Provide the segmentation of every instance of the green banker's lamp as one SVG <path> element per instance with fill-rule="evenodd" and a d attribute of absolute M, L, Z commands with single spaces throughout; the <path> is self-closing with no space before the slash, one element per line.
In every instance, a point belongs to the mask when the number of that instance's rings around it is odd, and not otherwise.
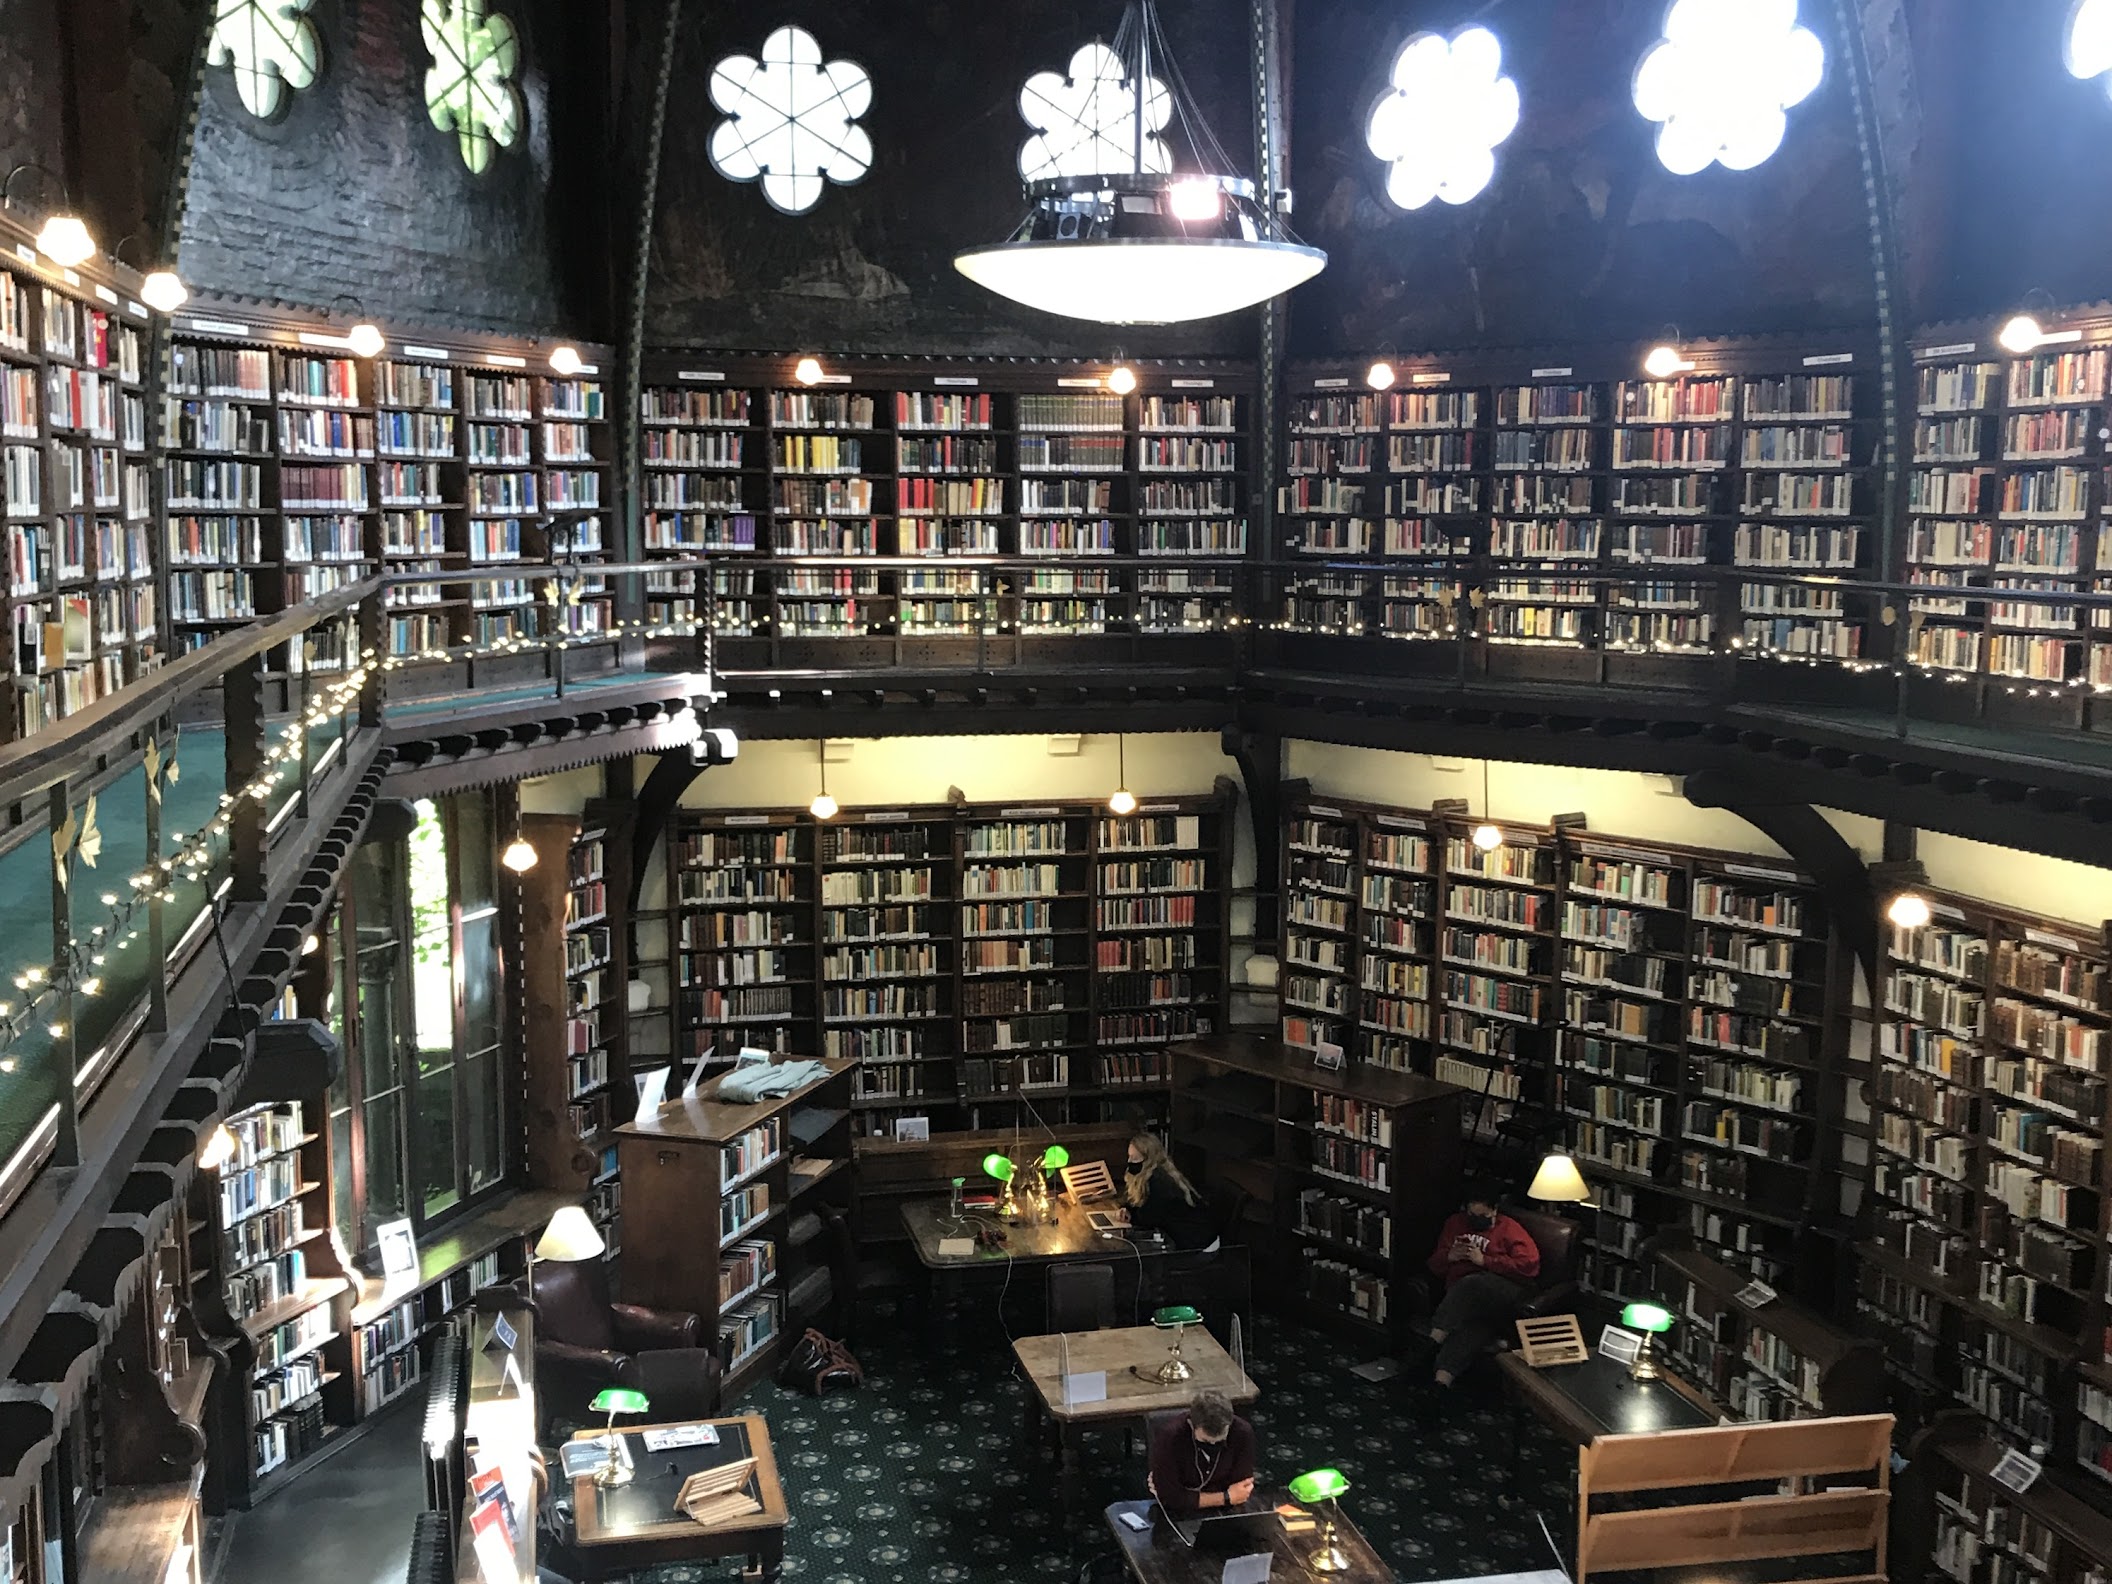
<path fill-rule="evenodd" d="M 642 1414 L 648 1410 L 649 1402 L 644 1393 L 629 1388 L 614 1387 L 601 1390 L 590 1403 L 590 1411 L 598 1413 L 607 1412 L 609 1419 L 603 1440 L 607 1459 L 593 1474 L 594 1484 L 606 1488 L 628 1484 L 635 1471 L 618 1457 L 619 1443 L 613 1434 L 613 1421 L 617 1414 Z"/>
<path fill-rule="evenodd" d="M 1622 1312 L 1622 1324 L 1642 1334 L 1643 1340 L 1631 1368 L 1631 1378 L 1637 1381 L 1653 1381 L 1661 1378 L 1661 1373 L 1651 1351 L 1651 1338 L 1669 1330 L 1674 1321 L 1673 1313 L 1661 1306 L 1653 1303 L 1640 1302 L 1627 1305 Z"/>
<path fill-rule="evenodd" d="M 1309 1564 L 1315 1572 L 1342 1572 L 1350 1569 L 1353 1561 L 1339 1545 L 1336 1534 L 1336 1505 L 1338 1498 L 1351 1487 L 1339 1469 L 1324 1467 L 1299 1475 L 1289 1482 L 1289 1494 L 1302 1505 L 1316 1509 L 1326 1504 L 1320 1546 Z"/>
<path fill-rule="evenodd" d="M 1050 1144 L 1034 1164 L 1035 1180 L 1030 1194 L 1042 1220 L 1053 1225 L 1057 1218 L 1049 1183 L 1050 1174 L 1068 1165 L 1070 1159 L 1068 1150 L 1060 1144 Z"/>
<path fill-rule="evenodd" d="M 1017 1171 L 1010 1158 L 999 1152 L 992 1152 L 983 1159 L 982 1168 L 987 1175 L 1002 1185 L 1002 1195 L 996 1212 L 1002 1217 L 1017 1216 L 1018 1206 L 1014 1184 Z"/>
<path fill-rule="evenodd" d="M 1161 1307 L 1153 1315 L 1153 1325 L 1161 1330 L 1173 1330 L 1174 1340 L 1168 1357 L 1149 1378 L 1166 1385 L 1184 1382 L 1192 1378 L 1193 1370 L 1182 1357 L 1182 1341 L 1186 1327 L 1200 1322 L 1199 1310 L 1187 1305 Z"/>

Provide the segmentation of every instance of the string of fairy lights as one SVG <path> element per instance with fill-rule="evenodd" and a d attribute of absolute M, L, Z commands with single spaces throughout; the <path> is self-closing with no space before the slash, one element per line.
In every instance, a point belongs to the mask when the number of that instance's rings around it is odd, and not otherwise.
<path fill-rule="evenodd" d="M 92 998 L 101 992 L 109 955 L 138 941 L 145 926 L 138 915 L 154 901 L 173 902 L 177 882 L 204 882 L 243 802 L 263 804 L 299 769 L 305 741 L 314 730 L 340 717 L 354 706 L 376 663 L 371 653 L 279 725 L 275 738 L 264 747 L 258 772 L 242 787 L 219 794 L 217 813 L 187 839 L 179 830 L 169 833 L 174 847 L 126 878 L 123 889 L 106 889 L 99 894 L 104 920 L 72 934 L 53 965 L 31 965 L 15 973 L 12 982 L 21 999 L 0 1000 L 0 1075 L 16 1073 L 20 1059 L 13 1047 L 40 1027 L 55 1042 L 68 1032 L 58 1013 L 68 993 Z M 147 796 L 160 799 L 165 779 L 176 779 L 176 753 L 162 750 L 155 738 Z M 74 850 L 62 851 L 54 836 L 53 861 L 67 870 L 70 891 Z"/>

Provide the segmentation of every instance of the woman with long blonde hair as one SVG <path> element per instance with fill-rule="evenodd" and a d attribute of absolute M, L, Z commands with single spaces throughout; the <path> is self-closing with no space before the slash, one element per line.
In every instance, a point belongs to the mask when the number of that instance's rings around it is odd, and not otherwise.
<path fill-rule="evenodd" d="M 1197 1191 L 1172 1160 L 1163 1142 L 1156 1136 L 1140 1130 L 1129 1141 L 1122 1200 L 1129 1208 L 1131 1226 L 1139 1230 L 1160 1232 L 1175 1248 L 1206 1250 L 1216 1247 L 1218 1234 L 1209 1211 Z"/>

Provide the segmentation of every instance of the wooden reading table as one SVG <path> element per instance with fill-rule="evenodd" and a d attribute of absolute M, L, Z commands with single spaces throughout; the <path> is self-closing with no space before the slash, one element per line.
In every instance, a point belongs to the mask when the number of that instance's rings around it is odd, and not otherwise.
<path fill-rule="evenodd" d="M 748 1558 L 748 1574 L 774 1584 L 781 1576 L 788 1511 L 765 1422 L 758 1414 L 702 1421 L 719 1428 L 720 1442 L 654 1453 L 646 1450 L 643 1437 L 647 1430 L 679 1428 L 673 1425 L 620 1427 L 636 1472 L 630 1484 L 605 1490 L 586 1473 L 573 1480 L 574 1553 L 585 1584 L 668 1563 L 741 1556 Z M 689 1475 L 749 1454 L 756 1458 L 755 1488 L 764 1506 L 761 1512 L 708 1528 L 677 1509 L 677 1496 Z M 600 1430 L 580 1430 L 573 1441 L 602 1440 Z"/>
<path fill-rule="evenodd" d="M 1259 1388 L 1202 1325 L 1189 1325 L 1182 1334 L 1181 1356 L 1193 1372 L 1189 1380 L 1169 1385 L 1142 1377 L 1163 1364 L 1172 1346 L 1172 1332 L 1147 1326 L 1021 1337 L 1012 1346 L 1032 1389 L 1026 1400 L 1029 1444 L 1036 1442 L 1044 1418 L 1056 1423 L 1060 1437 L 1063 1499 L 1067 1508 L 1075 1505 L 1078 1486 L 1078 1450 L 1083 1431 L 1130 1424 L 1142 1429 L 1150 1413 L 1187 1408 L 1200 1390 L 1215 1388 L 1240 1407 L 1258 1400 Z M 1070 1375 L 1105 1373 L 1105 1400 L 1067 1403 L 1063 1377 L 1067 1358 Z"/>
<path fill-rule="evenodd" d="M 1131 1576 L 1142 1584 L 1220 1584 L 1226 1560 L 1223 1554 L 1182 1543 L 1151 1500 L 1116 1502 L 1105 1510 L 1107 1526 L 1120 1548 Z M 1345 1514 L 1336 1513 L 1335 1539 L 1352 1564 L 1346 1571 L 1318 1572 L 1310 1563 L 1321 1542 L 1321 1525 L 1294 1534 L 1278 1528 L 1267 1540 L 1273 1559 L 1269 1577 L 1272 1584 L 1394 1584 L 1395 1576 Z M 1257 1491 L 1257 1496 L 1279 1506 L 1292 1504 L 1286 1490 Z M 1121 1520 L 1128 1512 L 1154 1521 L 1137 1531 Z"/>

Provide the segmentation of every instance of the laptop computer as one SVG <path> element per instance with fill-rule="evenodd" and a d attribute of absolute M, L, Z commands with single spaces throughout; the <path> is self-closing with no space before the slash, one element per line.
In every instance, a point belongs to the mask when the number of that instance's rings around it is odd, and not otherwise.
<path fill-rule="evenodd" d="M 1159 1514 L 1185 1546 L 1221 1555 L 1242 1555 L 1269 1549 L 1273 1537 L 1281 1531 L 1281 1520 L 1271 1506 L 1251 1502 L 1244 1506 L 1204 1511 L 1186 1519 L 1176 1519 L 1161 1505 L 1156 1505 Z"/>

